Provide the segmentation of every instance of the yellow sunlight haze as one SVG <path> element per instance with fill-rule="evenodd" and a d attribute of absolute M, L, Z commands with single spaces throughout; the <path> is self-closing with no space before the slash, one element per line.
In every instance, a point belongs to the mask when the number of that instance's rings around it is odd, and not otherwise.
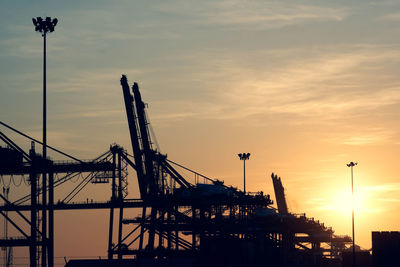
<path fill-rule="evenodd" d="M 360 191 L 356 192 L 353 198 L 350 190 L 346 188 L 347 189 L 342 189 L 334 193 L 332 197 L 332 210 L 336 211 L 340 215 L 346 216 L 352 212 L 352 208 L 354 207 L 355 212 L 358 213 L 368 212 L 368 207 L 365 202 L 368 198 L 366 192 Z"/>

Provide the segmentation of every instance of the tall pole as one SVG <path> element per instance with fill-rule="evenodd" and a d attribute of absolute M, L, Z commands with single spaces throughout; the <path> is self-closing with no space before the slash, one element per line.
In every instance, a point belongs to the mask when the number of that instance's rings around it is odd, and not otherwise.
<path fill-rule="evenodd" d="M 346 165 L 351 168 L 351 181 L 352 199 L 352 249 L 353 267 L 356 267 L 356 260 L 355 243 L 355 235 L 354 216 L 354 195 L 353 176 L 353 167 L 357 165 L 359 163 L 350 162 L 350 163 Z"/>
<path fill-rule="evenodd" d="M 43 147 L 42 145 L 43 151 L 42 150 L 43 158 L 43 162 L 42 185 L 42 208 L 43 206 L 42 215 L 42 244 L 43 242 L 42 249 L 42 267 L 46 267 L 47 251 L 47 212 L 46 208 L 47 204 L 47 152 L 46 147 L 47 149 L 47 139 L 46 130 L 47 126 L 46 119 L 46 77 L 46 31 L 44 31 L 43 36 Z"/>
<path fill-rule="evenodd" d="M 53 204 L 53 189 L 54 185 L 53 181 L 49 182 L 50 199 L 47 202 L 47 175 L 48 171 L 47 160 L 47 137 L 46 132 L 47 128 L 46 117 L 47 110 L 46 105 L 47 100 L 46 99 L 46 36 L 48 32 L 53 32 L 55 27 L 59 20 L 55 18 L 53 20 L 49 17 L 44 18 L 38 17 L 32 19 L 36 31 L 41 33 L 43 38 L 43 152 L 42 177 L 43 181 L 42 186 L 42 239 L 41 246 L 42 244 L 42 267 L 46 267 L 48 261 L 50 267 L 53 265 L 54 237 L 54 230 L 53 225 L 54 221 Z M 47 238 L 47 209 L 48 203 L 51 210 L 49 213 L 50 218 L 49 219 L 49 238 Z M 48 178 L 54 179 L 53 174 Z"/>
<path fill-rule="evenodd" d="M 250 153 L 239 153 L 238 155 L 240 160 L 243 160 L 244 163 L 243 172 L 244 187 L 243 188 L 245 194 L 246 192 L 246 186 L 245 171 L 245 161 L 249 159 L 250 155 Z"/>
<path fill-rule="evenodd" d="M 246 159 L 243 160 L 244 165 L 243 169 L 244 171 L 243 175 L 244 179 L 244 193 L 246 193 L 246 182 L 245 169 L 245 165 Z"/>
<path fill-rule="evenodd" d="M 354 194 L 353 177 L 353 165 L 351 168 L 351 175 L 352 193 L 352 237 L 353 245 L 352 249 L 353 259 L 353 267 L 357 266 L 356 265 L 355 245 L 355 234 L 354 217 Z"/>

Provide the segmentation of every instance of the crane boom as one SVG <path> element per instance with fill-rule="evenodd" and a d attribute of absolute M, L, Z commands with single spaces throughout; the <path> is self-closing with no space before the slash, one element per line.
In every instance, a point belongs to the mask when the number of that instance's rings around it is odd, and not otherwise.
<path fill-rule="evenodd" d="M 143 200 L 147 194 L 147 187 L 146 180 L 144 176 L 143 164 L 142 160 L 140 144 L 139 142 L 140 138 L 136 121 L 135 117 L 134 100 L 132 96 L 129 91 L 129 87 L 127 79 L 124 74 L 121 79 L 121 83 L 122 87 L 126 111 L 132 146 L 136 169 L 137 174 L 140 193 Z"/>
<path fill-rule="evenodd" d="M 142 100 L 141 94 L 137 83 L 133 83 L 132 90 L 132 94 L 129 90 L 128 80 L 124 74 L 121 80 L 130 134 L 134 157 L 140 191 L 142 199 L 149 203 L 159 197 L 172 190 L 175 185 L 170 184 L 167 189 L 165 185 L 165 173 L 183 188 L 189 188 L 193 185 L 186 181 L 185 178 L 166 161 L 167 156 L 161 154 L 152 147 L 149 125 L 146 115 L 145 104 Z"/>
<path fill-rule="evenodd" d="M 272 178 L 275 194 L 277 204 L 279 213 L 284 214 L 288 214 L 288 209 L 284 192 L 284 188 L 281 181 L 281 178 L 276 175 L 273 174 L 275 173 L 272 173 L 271 178 Z"/>
<path fill-rule="evenodd" d="M 137 118 L 139 126 L 142 145 L 144 158 L 145 172 L 145 177 L 146 181 L 149 186 L 149 192 L 151 197 L 154 197 L 157 193 L 156 181 L 154 173 L 154 156 L 155 152 L 152 150 L 150 137 L 149 135 L 148 124 L 146 119 L 145 106 L 144 102 L 142 100 L 138 84 L 134 82 L 132 88 L 136 110 Z"/>

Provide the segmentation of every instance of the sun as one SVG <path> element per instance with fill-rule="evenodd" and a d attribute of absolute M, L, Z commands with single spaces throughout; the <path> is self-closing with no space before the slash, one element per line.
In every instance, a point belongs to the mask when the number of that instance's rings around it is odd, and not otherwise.
<path fill-rule="evenodd" d="M 352 196 L 351 190 L 347 189 L 340 189 L 332 195 L 331 209 L 343 215 L 351 214 L 353 208 L 356 213 L 361 213 L 366 212 L 367 208 L 366 204 L 367 196 L 366 192 L 360 191 L 354 192 L 354 196 Z"/>

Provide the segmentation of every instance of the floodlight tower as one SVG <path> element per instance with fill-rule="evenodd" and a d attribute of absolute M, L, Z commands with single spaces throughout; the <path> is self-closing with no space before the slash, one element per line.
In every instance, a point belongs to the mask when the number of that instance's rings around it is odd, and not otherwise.
<path fill-rule="evenodd" d="M 352 240 L 353 244 L 352 245 L 353 263 L 353 267 L 357 266 L 356 265 L 356 261 L 355 246 L 355 237 L 354 218 L 354 198 L 353 179 L 353 167 L 357 165 L 359 163 L 355 162 L 350 162 L 350 163 L 346 165 L 351 168 L 351 181 L 352 199 L 353 200 L 352 207 Z"/>
<path fill-rule="evenodd" d="M 47 146 L 46 125 L 46 37 L 47 33 L 55 31 L 54 29 L 58 22 L 57 18 L 46 17 L 45 19 L 38 17 L 32 19 L 36 31 L 41 33 L 43 38 L 43 172 L 42 176 L 43 180 L 42 201 L 43 210 L 42 213 L 42 240 L 43 244 L 42 255 L 42 266 L 46 267 L 46 248 L 48 248 L 48 260 L 49 266 L 53 267 L 54 243 L 54 217 L 53 210 L 49 210 L 49 240 L 47 240 L 47 215 L 46 213 L 47 197 L 46 189 L 47 185 L 47 165 L 47 157 L 46 150 Z M 53 203 L 54 189 L 53 181 L 49 181 L 49 202 Z"/>
<path fill-rule="evenodd" d="M 243 160 L 244 164 L 244 193 L 246 193 L 246 186 L 245 171 L 245 164 L 246 160 L 249 160 L 250 154 L 251 153 L 239 153 L 238 155 L 240 160 Z"/>

